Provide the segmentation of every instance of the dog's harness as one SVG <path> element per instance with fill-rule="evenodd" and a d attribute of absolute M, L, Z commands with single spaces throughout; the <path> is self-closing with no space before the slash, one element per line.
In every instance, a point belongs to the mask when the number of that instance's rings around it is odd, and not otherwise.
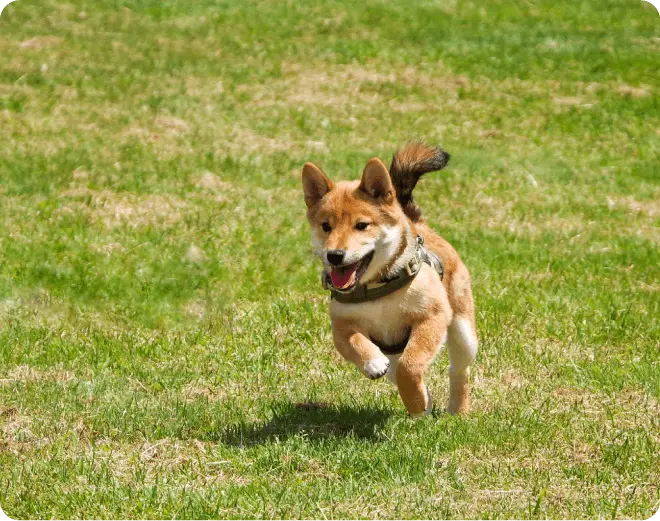
<path fill-rule="evenodd" d="M 394 355 L 402 353 L 407 345 L 410 337 L 411 332 L 411 328 L 409 328 L 406 333 L 405 338 L 403 341 L 393 345 L 386 345 L 370 337 L 370 340 L 379 348 L 381 352 L 387 355 Z"/>
<path fill-rule="evenodd" d="M 322 282 L 323 288 L 329 290 L 331 294 L 331 298 L 341 303 L 361 303 L 377 299 L 393 293 L 413 280 L 421 269 L 423 263 L 427 263 L 436 270 L 442 281 L 444 274 L 444 265 L 441 258 L 424 247 L 424 238 L 418 234 L 416 244 L 415 253 L 411 259 L 400 272 L 392 277 L 370 284 L 359 284 L 353 289 L 346 291 L 340 290 L 332 285 L 330 275 L 325 269 L 322 274 Z"/>
<path fill-rule="evenodd" d="M 386 296 L 400 289 L 409 283 L 416 277 L 424 262 L 434 268 L 442 281 L 444 274 L 444 265 L 441 258 L 424 247 L 424 241 L 422 236 L 418 234 L 416 244 L 415 253 L 411 259 L 400 272 L 392 277 L 370 284 L 359 284 L 350 291 L 342 291 L 332 285 L 330 274 L 324 270 L 322 274 L 322 284 L 324 288 L 330 291 L 331 299 L 347 304 L 368 302 Z M 403 352 L 409 338 L 410 332 L 409 330 L 404 341 L 392 346 L 383 345 L 371 339 L 384 354 L 397 354 Z"/>

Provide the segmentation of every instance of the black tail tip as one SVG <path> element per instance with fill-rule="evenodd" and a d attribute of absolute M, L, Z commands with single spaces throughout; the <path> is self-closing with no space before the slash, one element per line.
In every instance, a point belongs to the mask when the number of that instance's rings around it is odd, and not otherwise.
<path fill-rule="evenodd" d="M 434 159 L 434 171 L 440 170 L 446 167 L 449 162 L 451 158 L 450 154 L 439 147 L 435 147 L 436 155 Z"/>
<path fill-rule="evenodd" d="M 439 147 L 432 147 L 421 141 L 412 141 L 397 150 L 394 155 L 390 169 L 390 173 L 397 195 L 399 202 L 408 216 L 415 221 L 421 219 L 421 212 L 414 202 L 412 193 L 421 176 L 427 173 L 443 169 L 448 163 L 451 155 Z"/>
<path fill-rule="evenodd" d="M 417 177 L 429 172 L 437 171 L 443 169 L 448 163 L 450 159 L 450 155 L 440 147 L 432 147 L 420 141 L 412 141 L 401 147 L 395 152 L 390 169 L 392 175 L 399 176 L 412 175 Z"/>

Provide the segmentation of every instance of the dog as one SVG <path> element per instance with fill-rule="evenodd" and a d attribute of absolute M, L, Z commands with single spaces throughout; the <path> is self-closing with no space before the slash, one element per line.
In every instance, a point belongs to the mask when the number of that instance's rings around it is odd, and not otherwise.
<path fill-rule="evenodd" d="M 450 154 L 419 142 L 412 142 L 396 150 L 389 169 L 377 156 L 368 161 L 359 181 L 332 182 L 313 162 L 305 163 L 302 173 L 303 190 L 313 246 L 324 265 L 322 283 L 331 293 L 329 308 L 334 343 L 338 352 L 372 380 L 386 375 L 396 386 L 409 415 L 414 418 L 432 413 L 432 398 L 423 379 L 436 355 L 444 345 L 448 345 L 450 385 L 447 410 L 451 414 L 468 413 L 470 406 L 469 386 L 470 367 L 476 356 L 478 345 L 470 274 L 454 248 L 427 225 L 413 197 L 413 191 L 422 174 L 440 170 L 448 164 Z"/>

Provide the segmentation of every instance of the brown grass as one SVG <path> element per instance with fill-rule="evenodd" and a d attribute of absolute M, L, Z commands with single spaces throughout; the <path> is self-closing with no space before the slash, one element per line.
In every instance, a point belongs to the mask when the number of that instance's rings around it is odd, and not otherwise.
<path fill-rule="evenodd" d="M 19 365 L 9 370 L 5 378 L 0 379 L 0 382 L 6 383 L 17 382 L 28 382 L 51 381 L 62 383 L 66 383 L 76 378 L 73 372 L 64 369 L 60 366 L 42 370 L 26 365 Z"/>
<path fill-rule="evenodd" d="M 196 186 L 205 190 L 214 191 L 227 191 L 232 189 L 231 183 L 225 182 L 218 176 L 209 171 L 205 171 L 194 179 L 193 181 Z"/>
<path fill-rule="evenodd" d="M 44 49 L 58 46 L 62 44 L 64 40 L 59 37 L 47 35 L 48 36 L 40 36 L 34 37 L 30 39 L 22 41 L 19 45 L 20 49 L 33 50 L 40 50 Z"/>
<path fill-rule="evenodd" d="M 59 211 L 64 213 L 81 212 L 86 215 L 92 224 L 100 223 L 107 228 L 113 228 L 121 226 L 136 228 L 147 226 L 164 227 L 172 227 L 183 219 L 190 206 L 185 201 L 171 194 L 143 195 L 139 196 L 131 193 L 118 193 L 107 190 L 97 191 L 82 187 L 70 189 L 60 193 L 60 198 L 66 202 Z"/>

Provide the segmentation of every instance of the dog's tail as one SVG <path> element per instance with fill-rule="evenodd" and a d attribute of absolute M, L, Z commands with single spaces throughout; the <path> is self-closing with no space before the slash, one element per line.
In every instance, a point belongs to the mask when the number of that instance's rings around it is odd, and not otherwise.
<path fill-rule="evenodd" d="M 396 150 L 390 168 L 390 175 L 396 192 L 397 198 L 407 216 L 413 221 L 421 221 L 421 210 L 414 201 L 412 193 L 419 179 L 423 174 L 443 169 L 447 164 L 450 158 L 449 154 L 441 149 L 428 146 L 422 142 L 411 142 Z"/>

